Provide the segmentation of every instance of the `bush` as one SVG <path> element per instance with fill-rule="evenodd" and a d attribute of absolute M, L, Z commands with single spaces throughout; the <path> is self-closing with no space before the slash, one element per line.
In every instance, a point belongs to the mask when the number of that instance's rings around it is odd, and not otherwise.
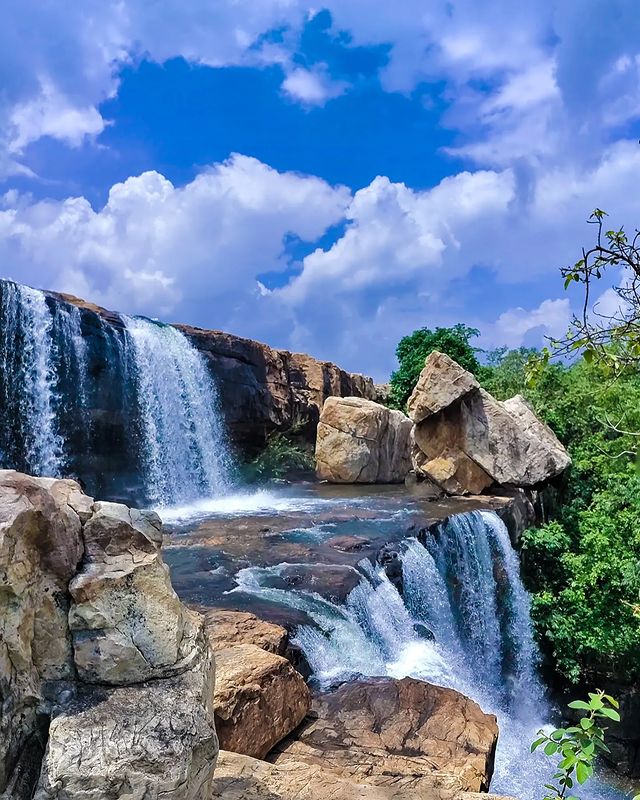
<path fill-rule="evenodd" d="M 245 478 L 250 482 L 262 482 L 284 478 L 290 472 L 313 470 L 315 465 L 313 454 L 310 445 L 297 442 L 293 439 L 291 433 L 276 432 L 269 436 L 264 450 L 254 459 L 245 466 Z"/>

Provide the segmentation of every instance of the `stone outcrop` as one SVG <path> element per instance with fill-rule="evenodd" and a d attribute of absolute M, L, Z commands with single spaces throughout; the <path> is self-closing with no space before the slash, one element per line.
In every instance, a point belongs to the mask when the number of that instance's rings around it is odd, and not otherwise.
<path fill-rule="evenodd" d="M 410 417 L 414 422 L 413 464 L 417 474 L 432 481 L 450 494 L 478 494 L 493 484 L 532 487 L 540 485 L 562 473 L 570 463 L 568 454 L 551 429 L 539 419 L 521 395 L 500 403 L 479 386 L 474 377 L 442 353 L 434 352 L 428 357 L 417 385 L 408 403 Z"/>
<path fill-rule="evenodd" d="M 461 791 L 487 791 L 491 777 L 498 733 L 495 717 L 485 714 L 477 704 L 457 692 L 410 678 L 399 680 L 384 678 L 344 684 L 334 692 L 321 695 L 314 700 L 312 716 L 301 728 L 272 751 L 267 759 L 279 766 L 294 763 L 320 767 L 355 782 L 380 786 L 388 786 L 413 792 L 415 796 L 429 796 L 439 788 L 457 788 Z"/>
<path fill-rule="evenodd" d="M 222 609 L 215 609 L 205 613 L 205 630 L 208 638 L 214 650 L 225 649 L 238 644 L 247 644 L 256 646 L 268 652 L 281 656 L 285 656 L 288 643 L 288 631 L 279 625 L 262 620 L 248 612 L 235 611 Z"/>
<path fill-rule="evenodd" d="M 214 699 L 216 727 L 222 749 L 258 758 L 262 758 L 282 739 L 302 722 L 311 705 L 310 692 L 302 677 L 286 659 L 250 644 L 243 644 L 216 651 L 217 678 Z"/>
<path fill-rule="evenodd" d="M 89 800 L 125 797 L 138 800 L 161 794 L 169 800 L 205 800 L 218 748 L 213 721 L 213 660 L 200 616 L 186 609 L 176 597 L 160 553 L 161 531 L 158 517 L 113 503 L 94 503 L 74 481 L 33 478 L 13 471 L 0 471 L 0 788 L 13 800 Z"/>
<path fill-rule="evenodd" d="M 355 397 L 331 398 L 324 403 L 318 426 L 316 444 L 316 470 L 318 478 L 335 483 L 397 483 L 403 481 L 411 468 L 410 447 L 411 422 L 402 412 L 390 409 L 371 401 Z"/>

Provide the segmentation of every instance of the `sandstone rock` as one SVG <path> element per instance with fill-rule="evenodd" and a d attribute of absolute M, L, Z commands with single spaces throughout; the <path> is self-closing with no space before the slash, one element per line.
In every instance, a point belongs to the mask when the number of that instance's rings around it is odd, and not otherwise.
<path fill-rule="evenodd" d="M 85 557 L 81 569 L 68 585 L 73 601 L 69 614 L 69 625 L 72 632 L 76 667 L 82 680 L 93 683 L 126 684 L 172 675 L 183 671 L 200 656 L 204 641 L 201 617 L 183 606 L 172 587 L 168 570 L 160 554 L 161 530 L 160 520 L 155 514 L 133 510 L 116 503 L 95 503 L 93 517 L 84 525 Z"/>
<path fill-rule="evenodd" d="M 232 800 L 417 800 L 422 797 L 431 800 L 455 800 L 458 796 L 457 787 L 439 787 L 421 795 L 416 794 L 412 789 L 394 785 L 383 786 L 373 785 L 342 776 L 315 763 L 298 762 L 292 759 L 276 765 L 235 753 L 221 751 L 212 785 L 211 799 Z M 489 795 L 482 796 L 491 800 Z"/>
<path fill-rule="evenodd" d="M 16 472 L 3 470 L 0 474 L 0 793 L 5 786 L 21 752 L 39 731 L 38 711 L 42 698 L 43 681 L 69 679 L 74 675 L 71 641 L 67 624 L 69 600 L 65 590 L 83 554 L 80 519 L 70 506 L 57 504 L 47 489 L 39 480 Z"/>
<path fill-rule="evenodd" d="M 169 800 L 208 800 L 218 747 L 211 705 L 214 672 L 211 654 L 206 650 L 200 662 L 179 676 L 126 687 L 109 688 L 83 687 L 73 701 L 55 713 L 51 722 L 47 747 L 34 800 L 101 800 L 165 798 Z"/>
<path fill-rule="evenodd" d="M 491 778 L 498 733 L 495 717 L 483 713 L 477 704 L 455 691 L 409 678 L 398 680 L 385 678 L 345 684 L 335 691 L 316 698 L 309 721 L 271 752 L 267 759 L 280 766 L 292 761 L 321 767 L 358 782 L 413 790 L 414 796 L 429 795 L 435 788 L 459 786 L 461 790 L 478 791 L 487 789 Z"/>
<path fill-rule="evenodd" d="M 428 417 L 443 410 L 472 391 L 479 388 L 479 384 L 472 374 L 467 371 L 445 354 L 434 351 L 427 358 L 417 383 L 409 399 L 407 407 L 409 416 L 414 423 L 418 424 Z"/>
<path fill-rule="evenodd" d="M 338 483 L 392 483 L 403 482 L 411 467 L 410 454 L 411 421 L 401 412 L 389 409 L 371 401 L 353 397 L 341 398 L 330 397 L 324 404 L 318 426 L 316 448 L 316 471 L 320 479 Z"/>
<path fill-rule="evenodd" d="M 254 645 L 266 651 L 281 656 L 285 656 L 288 642 L 288 634 L 285 628 L 278 625 L 261 620 L 251 613 L 245 612 L 216 609 L 206 612 L 205 617 L 205 630 L 208 638 L 215 650 L 225 649 L 237 644 L 245 644 Z"/>
<path fill-rule="evenodd" d="M 478 494 L 494 483 L 526 487 L 536 486 L 560 474 L 570 463 L 569 455 L 550 429 L 540 421 L 523 398 L 518 396 L 501 404 L 480 387 L 472 376 L 442 354 L 431 353 L 413 396 L 413 415 L 417 421 L 413 433 L 413 463 L 417 474 L 429 478 L 451 494 Z"/>
<path fill-rule="evenodd" d="M 262 759 L 275 744 L 297 727 L 304 718 L 311 705 L 310 692 L 302 677 L 287 660 L 253 645 L 244 644 L 216 651 L 217 676 L 214 700 L 216 726 L 221 748 Z"/>

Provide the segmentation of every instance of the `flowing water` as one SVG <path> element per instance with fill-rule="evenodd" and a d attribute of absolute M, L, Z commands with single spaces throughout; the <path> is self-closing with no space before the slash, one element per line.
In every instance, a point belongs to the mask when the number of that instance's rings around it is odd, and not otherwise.
<path fill-rule="evenodd" d="M 154 504 L 159 506 L 189 502 L 197 498 L 224 494 L 231 485 L 231 463 L 215 384 L 208 373 L 202 356 L 181 332 L 174 327 L 142 318 L 123 317 L 131 346 L 129 350 L 139 407 L 142 436 L 142 468 L 147 497 Z"/>
<path fill-rule="evenodd" d="M 551 716 L 537 672 L 537 655 L 529 615 L 529 598 L 520 579 L 518 561 L 503 523 L 494 513 L 480 511 L 455 515 L 427 536 L 424 545 L 414 538 L 405 539 L 398 548 L 402 569 L 402 594 L 380 566 L 374 568 L 367 559 L 359 563 L 360 581 L 343 604 L 334 603 L 310 591 L 280 588 L 276 577 L 287 565 L 245 568 L 237 574 L 237 591 L 304 612 L 310 623 L 298 627 L 294 640 L 302 649 L 313 671 L 314 680 L 323 688 L 361 676 L 413 676 L 455 689 L 476 700 L 484 711 L 497 714 L 500 733 L 492 791 L 513 795 L 524 800 L 537 800 L 544 795 L 543 785 L 550 777 L 550 762 L 541 754 L 530 754 L 529 744 Z M 622 797 L 617 791 L 594 780 L 580 795 L 585 800 Z"/>

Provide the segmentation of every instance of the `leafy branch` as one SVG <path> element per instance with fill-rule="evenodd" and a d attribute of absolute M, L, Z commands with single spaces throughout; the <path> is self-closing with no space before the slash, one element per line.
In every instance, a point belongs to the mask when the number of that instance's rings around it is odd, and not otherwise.
<path fill-rule="evenodd" d="M 607 729 L 600 724 L 600 720 L 620 721 L 619 704 L 614 698 L 599 690 L 594 693 L 589 693 L 589 701 L 578 700 L 569 704 L 569 708 L 586 712 L 575 726 L 557 729 L 549 734 L 542 730 L 538 731 L 538 737 L 531 745 L 532 753 L 541 747 L 548 757 L 559 756 L 559 761 L 551 783 L 545 785 L 547 792 L 543 800 L 579 800 L 575 795 L 569 794 L 576 784 L 582 785 L 593 776 L 595 760 L 599 754 L 609 752 L 604 740 Z M 633 799 L 640 800 L 640 795 Z"/>

